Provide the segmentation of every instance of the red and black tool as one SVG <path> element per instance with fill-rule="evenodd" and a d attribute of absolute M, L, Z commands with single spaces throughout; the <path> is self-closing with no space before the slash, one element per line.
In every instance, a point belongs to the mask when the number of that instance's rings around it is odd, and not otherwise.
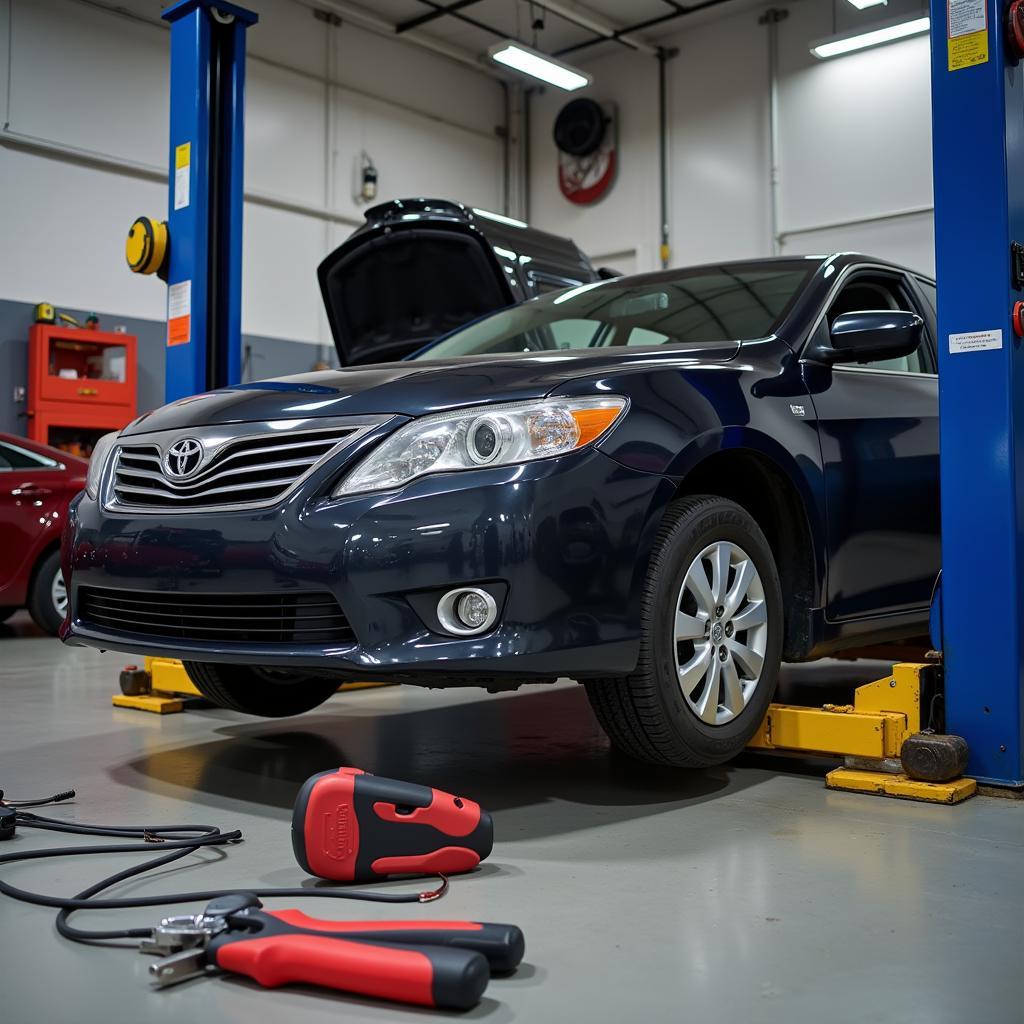
<path fill-rule="evenodd" d="M 192 918 L 173 918 L 164 920 L 145 947 L 150 952 L 174 951 L 149 969 L 159 985 L 168 985 L 205 972 L 208 966 L 249 977 L 266 987 L 305 983 L 387 1000 L 445 1009 L 467 1009 L 478 1004 L 492 972 L 509 972 L 522 961 L 525 938 L 517 926 L 486 923 L 448 921 L 428 922 L 350 922 L 318 920 L 298 910 L 264 911 L 255 896 L 235 896 L 213 901 L 202 914 Z"/>
<path fill-rule="evenodd" d="M 295 804 L 292 823 L 292 844 L 299 864 L 310 874 L 336 881 L 366 882 L 397 874 L 452 874 L 471 870 L 490 854 L 493 844 L 492 817 L 475 802 L 436 789 L 368 774 L 357 768 L 345 767 L 311 776 L 302 787 Z"/>

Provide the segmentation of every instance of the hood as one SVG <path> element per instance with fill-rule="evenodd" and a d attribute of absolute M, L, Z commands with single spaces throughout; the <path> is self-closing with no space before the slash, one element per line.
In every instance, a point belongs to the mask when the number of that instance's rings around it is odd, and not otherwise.
<path fill-rule="evenodd" d="M 318 279 L 340 364 L 345 367 L 402 359 L 429 342 L 482 315 L 549 290 L 597 280 L 596 271 L 574 242 L 501 215 L 441 199 L 397 199 L 366 210 L 366 222 L 319 264 Z"/>
<path fill-rule="evenodd" d="M 414 417 L 461 407 L 540 399 L 573 380 L 671 368 L 693 368 L 696 364 L 731 360 L 739 350 L 738 341 L 711 347 L 706 345 L 636 352 L 625 350 L 563 354 L 554 352 L 529 356 L 498 356 L 444 360 L 421 360 L 304 374 L 230 387 L 180 400 L 139 417 L 124 431 L 126 435 L 207 425 L 280 419 L 394 414 Z"/>
<path fill-rule="evenodd" d="M 369 209 L 366 223 L 318 266 L 318 279 L 341 366 L 350 366 L 404 358 L 428 342 L 475 318 L 518 301 L 490 244 L 462 205 L 438 200 L 402 200 Z"/>

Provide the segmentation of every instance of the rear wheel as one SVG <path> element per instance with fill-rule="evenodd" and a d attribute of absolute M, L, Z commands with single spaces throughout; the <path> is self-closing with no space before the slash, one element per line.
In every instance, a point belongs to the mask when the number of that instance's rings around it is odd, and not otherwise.
<path fill-rule="evenodd" d="M 262 717 L 283 717 L 301 714 L 322 704 L 337 690 L 339 683 L 331 679 L 294 670 L 253 666 L 200 663 L 185 661 L 184 666 L 188 676 L 204 698 L 220 707 Z"/>
<path fill-rule="evenodd" d="M 639 760 L 678 766 L 708 766 L 729 760 L 743 749 L 762 721 L 775 690 L 781 654 L 783 613 L 780 583 L 771 550 L 756 522 L 739 505 L 719 497 L 705 495 L 686 498 L 671 504 L 656 540 L 643 597 L 641 646 L 637 669 L 627 677 L 587 681 L 587 695 L 602 726 L 616 747 Z"/>
<path fill-rule="evenodd" d="M 28 609 L 33 620 L 39 628 L 52 635 L 56 635 L 67 613 L 68 601 L 67 590 L 61 570 L 60 551 L 56 549 L 44 559 L 35 572 L 29 594 Z"/>

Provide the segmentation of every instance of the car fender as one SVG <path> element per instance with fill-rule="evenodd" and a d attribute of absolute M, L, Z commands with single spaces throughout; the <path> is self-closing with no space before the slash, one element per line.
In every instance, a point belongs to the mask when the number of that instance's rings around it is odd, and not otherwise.
<path fill-rule="evenodd" d="M 649 556 L 654 537 L 669 503 L 687 488 L 687 479 L 692 477 L 715 456 L 729 451 L 750 453 L 758 457 L 792 484 L 804 512 L 812 547 L 816 600 L 820 602 L 825 582 L 826 560 L 824 529 L 824 496 L 820 461 L 815 450 L 794 452 L 773 437 L 755 428 L 744 426 L 722 426 L 709 429 L 685 442 L 663 477 L 670 486 L 659 489 L 650 510 L 649 528 L 645 531 L 641 551 L 645 556 Z"/>
<path fill-rule="evenodd" d="M 601 378 L 580 379 L 558 389 L 558 394 L 621 394 L 630 400 L 629 411 L 596 446 L 605 454 L 629 468 L 662 476 L 674 484 L 660 506 L 651 507 L 656 529 L 668 502 L 685 487 L 685 479 L 707 460 L 725 451 L 749 451 L 764 459 L 793 485 L 805 513 L 810 536 L 819 603 L 826 572 L 825 503 L 821 451 L 815 418 L 804 415 L 808 396 L 788 347 L 775 340 L 756 365 L 735 359 L 691 365 L 649 367 L 631 366 L 619 372 L 606 372 Z"/>

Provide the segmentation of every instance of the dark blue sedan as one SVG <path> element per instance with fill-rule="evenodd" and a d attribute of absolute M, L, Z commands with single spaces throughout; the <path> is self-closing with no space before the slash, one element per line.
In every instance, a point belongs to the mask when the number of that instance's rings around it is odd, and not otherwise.
<path fill-rule="evenodd" d="M 495 691 L 566 676 L 581 680 L 612 743 L 638 758 L 676 765 L 718 764 L 737 753 L 756 730 L 773 695 L 780 663 L 920 638 L 926 631 L 929 597 L 939 564 L 935 287 L 931 280 L 879 260 L 847 255 L 714 265 L 589 283 L 499 311 L 452 333 L 406 361 L 241 385 L 186 399 L 149 413 L 96 447 L 85 492 L 71 508 L 63 552 L 71 600 L 64 641 L 120 651 L 181 657 L 198 690 L 219 705 L 258 715 L 294 715 L 324 702 L 342 680 L 380 678 L 430 686 L 479 685 Z"/>

